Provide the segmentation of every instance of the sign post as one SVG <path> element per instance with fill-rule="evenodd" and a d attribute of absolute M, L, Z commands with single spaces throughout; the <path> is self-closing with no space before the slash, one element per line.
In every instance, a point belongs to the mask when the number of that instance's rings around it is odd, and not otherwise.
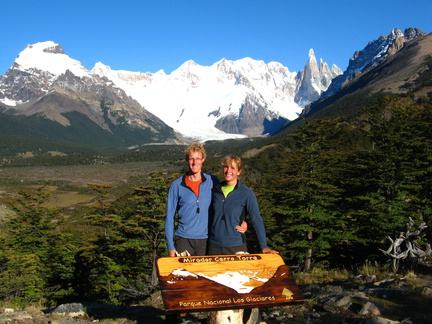
<path fill-rule="evenodd" d="M 299 303 L 303 303 L 303 297 L 283 260 L 281 256 L 276 254 L 238 254 L 234 255 L 193 256 L 181 257 L 164 257 L 157 260 L 158 273 L 162 291 L 162 295 L 165 307 L 167 313 L 181 313 L 201 311 L 208 311 L 267 307 Z"/>

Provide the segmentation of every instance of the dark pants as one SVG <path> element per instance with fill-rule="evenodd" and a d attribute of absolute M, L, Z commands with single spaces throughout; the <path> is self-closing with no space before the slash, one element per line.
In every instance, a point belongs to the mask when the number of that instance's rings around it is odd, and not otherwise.
<path fill-rule="evenodd" d="M 208 242 L 208 246 L 207 255 L 229 255 L 238 253 L 242 252 L 247 253 L 247 247 L 246 243 L 243 244 L 239 246 L 229 247 L 222 247 L 214 245 Z"/>
<path fill-rule="evenodd" d="M 182 253 L 186 251 L 192 256 L 204 256 L 206 253 L 207 243 L 207 239 L 189 239 L 177 236 L 175 236 L 174 239 L 174 243 L 177 253 L 181 254 Z"/>

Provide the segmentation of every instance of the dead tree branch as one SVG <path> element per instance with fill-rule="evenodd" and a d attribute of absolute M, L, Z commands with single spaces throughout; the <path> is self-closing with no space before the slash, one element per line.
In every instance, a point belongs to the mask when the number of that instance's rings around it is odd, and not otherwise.
<path fill-rule="evenodd" d="M 427 256 L 431 256 L 431 246 L 428 242 L 423 250 L 418 241 L 424 237 L 424 233 L 423 232 L 427 227 L 426 223 L 420 224 L 417 229 L 413 231 L 412 228 L 414 225 L 414 221 L 409 217 L 409 221 L 406 226 L 406 231 L 400 233 L 398 238 L 393 239 L 389 236 L 386 237 L 391 243 L 387 250 L 378 249 L 381 251 L 392 259 L 392 267 L 394 272 L 398 273 L 400 260 L 405 260 L 408 256 L 414 264 L 423 264 Z"/>

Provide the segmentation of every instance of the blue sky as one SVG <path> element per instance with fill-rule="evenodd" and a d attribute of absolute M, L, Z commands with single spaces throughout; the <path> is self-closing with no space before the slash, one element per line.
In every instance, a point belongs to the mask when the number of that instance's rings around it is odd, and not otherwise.
<path fill-rule="evenodd" d="M 190 59 L 201 65 L 209 66 L 223 58 L 234 60 L 249 57 L 266 62 L 277 61 L 288 67 L 290 71 L 300 71 L 307 62 L 309 49 L 313 48 L 318 59 L 322 59 L 330 65 L 336 64 L 344 71 L 355 51 L 363 49 L 368 43 L 382 35 L 388 35 L 392 28 L 405 29 L 411 27 L 417 27 L 428 33 L 432 32 L 432 0 L 399 1 L 375 0 L 352 1 L 348 0 L 295 0 L 151 0 L 55 0 L 0 0 L 1 26 L 0 74 L 3 75 L 26 45 L 46 41 L 52 41 L 61 44 L 66 54 L 80 61 L 88 69 L 92 69 L 95 63 L 100 61 L 114 70 L 154 72 L 162 69 L 168 74 Z"/>

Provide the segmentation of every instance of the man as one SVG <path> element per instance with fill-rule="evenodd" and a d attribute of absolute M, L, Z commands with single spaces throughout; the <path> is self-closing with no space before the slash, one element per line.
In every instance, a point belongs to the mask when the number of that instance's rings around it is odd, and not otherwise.
<path fill-rule="evenodd" d="M 190 145 L 185 152 L 185 158 L 188 165 L 188 172 L 182 176 L 173 181 L 169 189 L 165 223 L 165 232 L 168 250 L 168 255 L 172 257 L 187 254 L 193 256 L 205 255 L 206 251 L 208 234 L 208 214 L 211 202 L 211 189 L 220 182 L 215 176 L 203 173 L 202 168 L 206 158 L 206 153 L 204 147 L 201 143 L 195 143 Z M 245 223 L 243 226 L 237 226 L 238 231 L 245 232 L 247 227 Z M 178 223 L 177 228 L 174 233 L 175 217 L 177 213 L 178 217 Z"/>

